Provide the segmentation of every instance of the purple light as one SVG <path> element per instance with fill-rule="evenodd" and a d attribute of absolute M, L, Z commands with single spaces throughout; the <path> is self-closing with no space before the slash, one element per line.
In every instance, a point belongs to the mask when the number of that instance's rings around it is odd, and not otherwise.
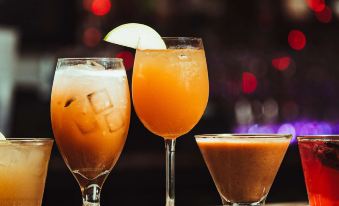
<path fill-rule="evenodd" d="M 237 127 L 234 131 L 236 133 L 241 133 L 239 134 L 248 133 L 248 131 L 249 127 L 247 126 L 241 126 Z"/>
<path fill-rule="evenodd" d="M 248 129 L 248 133 L 257 134 L 270 134 L 275 133 L 274 128 L 273 126 L 269 125 L 260 126 L 257 124 L 256 124 L 252 126 Z"/>
<path fill-rule="evenodd" d="M 260 133 L 262 134 L 266 133 L 288 134 L 292 134 L 292 138 L 291 143 L 297 143 L 296 137 L 300 135 L 323 135 L 339 133 L 339 124 L 332 124 L 328 122 L 319 121 L 301 120 L 303 121 L 298 121 L 291 123 L 286 123 L 275 125 L 260 125 L 256 124 L 250 125 L 243 125 L 235 128 L 234 132 L 245 133 L 251 133 L 256 134 Z"/>
<path fill-rule="evenodd" d="M 324 122 L 322 122 L 318 124 L 318 126 L 320 134 L 333 134 L 332 130 L 332 126 L 328 123 Z"/>
<path fill-rule="evenodd" d="M 314 135 L 319 134 L 318 128 L 317 127 L 315 123 L 306 123 L 302 125 L 299 132 L 298 131 L 298 135 Z"/>
<path fill-rule="evenodd" d="M 292 136 L 293 136 L 291 141 L 292 143 L 296 142 L 296 131 L 293 125 L 289 123 L 285 123 L 287 124 L 282 124 L 279 128 L 277 132 L 279 134 L 292 134 Z"/>

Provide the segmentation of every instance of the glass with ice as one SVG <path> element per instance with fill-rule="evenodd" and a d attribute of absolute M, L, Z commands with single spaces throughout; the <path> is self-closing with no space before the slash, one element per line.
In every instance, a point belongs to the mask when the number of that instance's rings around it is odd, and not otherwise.
<path fill-rule="evenodd" d="M 298 137 L 298 144 L 301 157 L 304 175 L 308 194 L 309 201 L 311 206 L 320 206 L 324 205 L 333 206 L 339 206 L 339 140 L 339 136 L 333 135 L 319 135 L 315 136 L 302 136 Z"/>
<path fill-rule="evenodd" d="M 100 205 L 100 192 L 105 180 L 118 159 L 124 146 L 128 131 L 130 118 L 130 98 L 127 78 L 122 59 L 114 58 L 68 58 L 64 59 L 59 59 L 54 79 L 51 100 L 51 111 L 52 125 L 57 144 L 66 164 L 77 180 L 81 188 L 84 205 Z"/>
<path fill-rule="evenodd" d="M 20 139 L 4 139 L 0 138 L 0 206 L 39 206 L 42 204 L 42 200 L 50 155 L 53 143 L 53 139 L 26 139 L 28 138 Z"/>

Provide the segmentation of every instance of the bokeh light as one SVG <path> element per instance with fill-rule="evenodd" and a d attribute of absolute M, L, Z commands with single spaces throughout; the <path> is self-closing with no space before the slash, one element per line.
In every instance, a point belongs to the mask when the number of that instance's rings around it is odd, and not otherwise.
<path fill-rule="evenodd" d="M 257 79 L 254 74 L 253 74 L 249 72 L 243 72 L 242 77 L 242 89 L 243 93 L 248 94 L 252 93 L 256 90 L 257 86 Z"/>
<path fill-rule="evenodd" d="M 302 31 L 298 30 L 291 30 L 288 35 L 288 42 L 291 48 L 295 50 L 301 50 L 305 47 L 306 43 L 306 37 L 304 33 Z"/>
<path fill-rule="evenodd" d="M 290 141 L 295 142 L 296 140 L 296 131 L 293 125 L 289 123 L 284 123 L 286 124 L 282 124 L 278 129 L 277 133 L 280 134 L 291 134 L 292 136 L 292 140 Z"/>
<path fill-rule="evenodd" d="M 332 18 L 332 10 L 328 7 L 326 6 L 324 10 L 323 8 L 323 10 L 319 12 L 315 12 L 315 15 L 319 22 L 323 23 L 327 23 L 331 22 Z"/>
<path fill-rule="evenodd" d="M 307 3 L 310 9 L 316 12 L 320 12 L 325 9 L 326 5 L 324 0 L 306 0 Z"/>
<path fill-rule="evenodd" d="M 247 132 L 253 134 L 273 134 L 274 132 L 274 128 L 270 125 L 258 126 L 260 125 L 256 124 L 250 127 L 249 128 Z"/>
<path fill-rule="evenodd" d="M 240 99 L 242 100 L 237 101 L 235 105 L 235 112 L 237 123 L 241 125 L 250 124 L 253 122 L 253 114 L 251 105 L 249 101 L 245 99 Z"/>
<path fill-rule="evenodd" d="M 283 56 L 281 57 L 273 58 L 272 61 L 272 66 L 276 69 L 282 71 L 286 70 L 289 66 L 291 62 L 291 58 L 288 56 Z"/>
<path fill-rule="evenodd" d="M 266 120 L 266 121 L 270 122 L 274 120 L 278 117 L 279 110 L 278 103 L 273 99 L 269 99 L 265 101 L 263 105 L 263 113 Z"/>
<path fill-rule="evenodd" d="M 134 60 L 134 56 L 131 52 L 127 51 L 121 51 L 123 52 L 119 52 L 116 56 L 118 58 L 122 58 L 123 60 L 124 65 L 126 70 L 130 70 L 133 66 Z"/>
<path fill-rule="evenodd" d="M 103 16 L 109 13 L 111 8 L 111 4 L 110 0 L 93 0 L 91 6 L 91 10 L 93 14 L 99 16 Z"/>
<path fill-rule="evenodd" d="M 255 124 L 241 125 L 236 127 L 232 132 L 241 133 L 271 133 L 286 134 L 290 134 L 293 136 L 292 143 L 297 143 L 296 137 L 302 135 L 327 135 L 334 134 L 338 133 L 339 129 L 339 125 L 328 123 L 330 122 L 320 121 L 300 120 L 293 122 L 287 122 L 279 124 L 264 124 L 262 125 L 253 123 Z"/>
<path fill-rule="evenodd" d="M 284 0 L 283 2 L 285 6 L 284 12 L 285 12 L 287 16 L 294 20 L 303 20 L 310 16 L 310 12 L 311 13 L 307 4 L 305 1 L 306 0 Z"/>
<path fill-rule="evenodd" d="M 93 27 L 88 27 L 90 28 L 86 28 L 83 34 L 83 42 L 86 46 L 90 47 L 94 47 L 98 45 L 101 40 L 102 36 L 102 34 L 98 29 Z"/>
<path fill-rule="evenodd" d="M 339 1 L 337 0 L 338 1 L 333 1 L 332 10 L 333 8 L 333 12 L 338 18 L 339 16 Z"/>

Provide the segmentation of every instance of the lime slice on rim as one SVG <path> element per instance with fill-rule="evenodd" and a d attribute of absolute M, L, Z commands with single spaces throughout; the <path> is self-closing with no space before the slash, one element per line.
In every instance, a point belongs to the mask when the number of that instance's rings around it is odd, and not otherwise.
<path fill-rule="evenodd" d="M 6 140 L 5 136 L 0 132 L 0 142 L 2 140 Z"/>
<path fill-rule="evenodd" d="M 166 45 L 161 37 L 155 30 L 148 26 L 143 24 L 133 23 L 127 23 L 129 24 L 124 24 L 115 28 L 108 33 L 104 39 L 105 41 L 123 46 L 129 47 L 131 48 L 144 50 L 147 49 L 166 49 Z"/>

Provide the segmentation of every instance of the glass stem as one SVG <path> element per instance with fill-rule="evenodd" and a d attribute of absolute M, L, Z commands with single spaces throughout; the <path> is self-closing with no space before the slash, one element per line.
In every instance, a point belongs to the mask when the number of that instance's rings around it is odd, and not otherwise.
<path fill-rule="evenodd" d="M 174 139 L 165 139 L 166 157 L 166 206 L 174 206 L 175 200 L 175 146 L 176 140 Z"/>
<path fill-rule="evenodd" d="M 100 206 L 100 196 L 101 188 L 96 184 L 91 184 L 82 189 L 83 206 Z"/>

